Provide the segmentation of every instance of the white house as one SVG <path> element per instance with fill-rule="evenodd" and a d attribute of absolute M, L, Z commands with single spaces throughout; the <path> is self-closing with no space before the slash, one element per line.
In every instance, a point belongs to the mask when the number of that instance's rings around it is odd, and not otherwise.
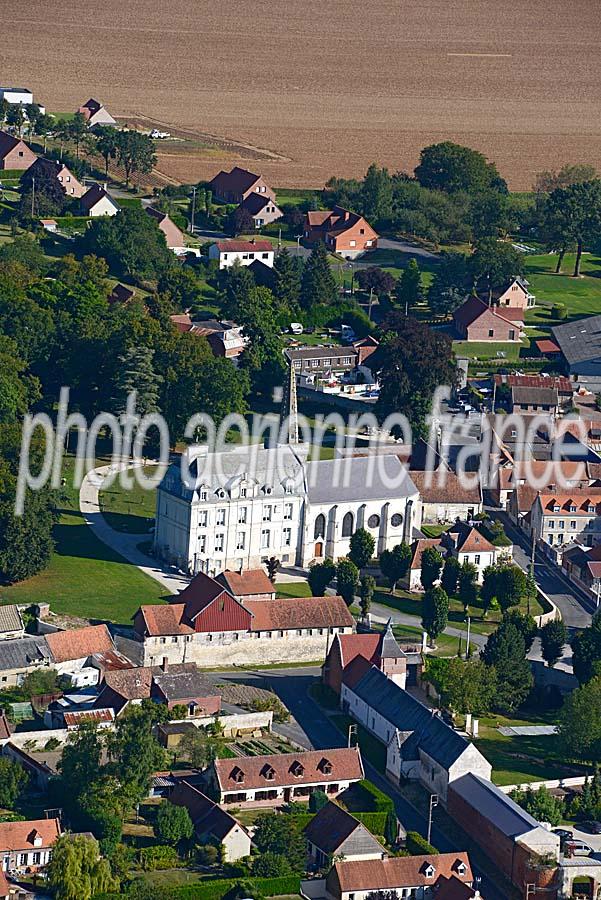
<path fill-rule="evenodd" d="M 32 91 L 27 88 L 7 86 L 0 87 L 0 100 L 3 99 L 9 104 L 22 105 L 34 104 L 34 97 Z M 40 111 L 45 114 L 45 107 L 40 106 Z"/>
<path fill-rule="evenodd" d="M 352 668 L 342 677 L 341 704 L 343 710 L 361 724 L 387 747 L 386 776 L 397 785 L 404 778 L 418 779 L 429 791 L 439 795 L 444 804 L 449 784 L 467 773 L 475 773 L 486 779 L 490 779 L 492 768 L 489 762 L 467 739 L 445 723 L 436 713 L 390 679 L 378 667 L 372 666 L 358 681 Z"/>
<path fill-rule="evenodd" d="M 110 216 L 116 215 L 120 210 L 120 208 L 103 186 L 94 183 L 80 199 L 80 203 L 83 214 L 91 217 Z"/>
<path fill-rule="evenodd" d="M 225 269 L 237 263 L 243 266 L 250 266 L 256 259 L 269 268 L 273 267 L 275 254 L 273 246 L 269 240 L 258 240 L 253 238 L 249 241 L 237 240 L 230 240 L 218 241 L 210 246 L 208 253 L 210 259 L 219 261 L 219 269 Z"/>
<path fill-rule="evenodd" d="M 420 520 L 419 493 L 396 455 L 307 461 L 303 446 L 285 444 L 267 449 L 254 445 L 209 454 L 206 448 L 195 448 L 196 457 L 189 465 L 189 478 L 183 481 L 181 465 L 172 465 L 158 489 L 155 538 L 155 550 L 159 556 L 192 573 L 203 572 L 215 574 L 229 568 L 237 571 L 256 568 L 274 555 L 283 563 L 307 566 L 310 562 L 328 557 L 335 559 L 348 554 L 352 534 L 359 528 L 366 528 L 375 537 L 377 554 L 411 537 Z"/>
<path fill-rule="evenodd" d="M 415 900 L 430 900 L 435 897 L 445 900 L 469 900 L 480 897 L 479 891 L 472 888 L 474 878 L 467 852 L 452 852 L 426 856 L 386 857 L 379 860 L 337 860 L 325 879 L 325 900 L 365 900 L 378 895 Z"/>

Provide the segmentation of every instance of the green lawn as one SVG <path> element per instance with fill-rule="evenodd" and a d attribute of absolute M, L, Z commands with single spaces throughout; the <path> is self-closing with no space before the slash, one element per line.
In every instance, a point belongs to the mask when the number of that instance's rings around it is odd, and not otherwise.
<path fill-rule="evenodd" d="M 555 276 L 554 271 L 557 261 L 557 254 L 538 254 L 525 257 L 526 276 L 536 297 L 537 306 L 527 312 L 527 321 L 540 323 L 545 326 L 557 324 L 556 320 L 551 320 L 549 307 L 556 302 L 563 303 L 567 306 L 569 316 L 574 317 L 596 314 L 601 312 L 601 258 L 591 254 L 584 254 L 582 258 L 582 278 L 575 279 L 570 274 L 573 270 L 575 254 L 566 254 L 563 265 L 563 274 Z"/>
<path fill-rule="evenodd" d="M 361 726 L 357 725 L 358 741 L 362 753 L 372 764 L 379 771 L 384 773 L 386 764 L 386 747 L 372 735 Z M 330 720 L 346 737 L 350 725 L 356 724 L 352 717 L 346 715 L 342 714 L 330 716 Z"/>
<path fill-rule="evenodd" d="M 278 599 L 309 597 L 311 596 L 311 591 L 307 582 L 281 582 L 276 585 Z"/>
<path fill-rule="evenodd" d="M 495 359 L 502 363 L 507 361 L 514 362 L 518 360 L 521 350 L 527 347 L 527 344 L 523 342 L 501 342 L 453 341 L 453 350 L 456 357 L 471 358 L 475 358 L 485 360 Z M 500 357 L 499 354 L 506 354 Z"/>
<path fill-rule="evenodd" d="M 128 533 L 141 534 L 147 534 L 153 524 L 156 507 L 156 490 L 146 491 L 136 481 L 132 489 L 125 491 L 118 482 L 114 482 L 109 488 L 100 491 L 99 496 L 101 509 L 109 525 L 116 530 Z M 151 477 L 156 471 L 156 466 L 150 466 L 143 469 L 145 477 Z"/>
<path fill-rule="evenodd" d="M 565 763 L 560 753 L 556 736 L 552 735 L 522 736 L 507 736 L 500 733 L 495 726 L 484 724 L 487 720 L 481 720 L 480 725 L 480 736 L 475 744 L 491 763 L 493 768 L 492 778 L 493 782 L 500 785 L 519 784 L 535 781 L 555 779 L 583 774 L 584 768 Z M 546 724 L 546 723 L 518 720 L 515 724 Z M 505 724 L 510 724 L 512 720 L 508 720 Z"/>

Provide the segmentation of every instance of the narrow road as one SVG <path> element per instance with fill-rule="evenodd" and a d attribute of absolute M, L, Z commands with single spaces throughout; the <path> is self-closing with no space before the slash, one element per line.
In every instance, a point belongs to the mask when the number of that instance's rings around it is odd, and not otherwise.
<path fill-rule="evenodd" d="M 406 625 L 421 628 L 421 621 L 419 617 L 403 613 L 382 604 L 372 603 L 370 610 L 373 620 L 379 623 L 386 623 L 390 619 L 393 624 Z M 444 631 L 444 634 L 449 636 L 466 639 L 467 635 L 467 623 L 463 630 L 449 625 Z M 473 644 L 480 648 L 486 644 L 487 636 L 470 631 L 470 644 Z"/>

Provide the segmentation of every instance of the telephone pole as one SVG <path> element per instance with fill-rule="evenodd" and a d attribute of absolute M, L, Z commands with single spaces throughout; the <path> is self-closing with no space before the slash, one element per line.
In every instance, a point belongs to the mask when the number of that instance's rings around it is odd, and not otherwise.
<path fill-rule="evenodd" d="M 31 210 L 31 214 L 32 220 L 35 216 L 35 176 L 33 176 L 32 179 L 32 191 Z"/>

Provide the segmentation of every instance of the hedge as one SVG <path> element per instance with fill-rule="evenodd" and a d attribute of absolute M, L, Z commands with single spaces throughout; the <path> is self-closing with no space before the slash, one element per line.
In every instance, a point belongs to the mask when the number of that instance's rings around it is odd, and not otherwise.
<path fill-rule="evenodd" d="M 411 855 L 437 855 L 439 851 L 430 844 L 428 842 L 422 835 L 415 831 L 407 832 L 406 841 L 406 847 Z"/>
<path fill-rule="evenodd" d="M 365 810 L 368 812 L 383 812 L 394 811 L 394 804 L 391 798 L 380 790 L 370 781 L 366 779 L 356 783 L 356 788 L 363 793 L 365 804 Z"/>
<path fill-rule="evenodd" d="M 385 835 L 386 822 L 388 813 L 383 811 L 381 812 L 355 812 L 351 814 L 357 819 L 374 835 Z"/>
<path fill-rule="evenodd" d="M 300 876 L 295 875 L 273 878 L 257 878 L 247 877 L 235 879 L 219 879 L 200 881 L 193 884 L 182 885 L 171 889 L 174 900 L 220 900 L 233 888 L 241 882 L 253 886 L 256 893 L 265 897 L 296 894 L 300 893 Z"/>

